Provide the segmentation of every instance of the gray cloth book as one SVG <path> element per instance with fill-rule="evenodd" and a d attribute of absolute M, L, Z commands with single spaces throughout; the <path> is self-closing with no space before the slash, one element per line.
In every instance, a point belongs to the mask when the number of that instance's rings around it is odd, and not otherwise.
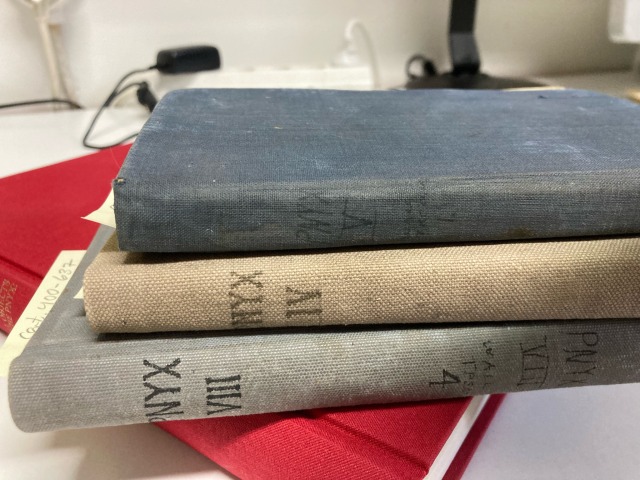
<path fill-rule="evenodd" d="M 169 93 L 159 103 L 134 144 L 113 186 L 119 245 L 125 251 L 162 252 L 251 251 L 365 245 L 500 240 L 640 233 L 640 107 L 630 102 L 590 92 L 572 90 L 527 92 L 443 90 L 373 91 L 194 89 Z"/>
<path fill-rule="evenodd" d="M 258 413 L 324 407 L 434 399 L 492 393 L 575 386 L 635 382 L 640 380 L 640 323 L 633 319 L 622 319 L 464 324 L 325 328 L 132 335 L 94 334 L 86 321 L 82 300 L 74 298 L 81 285 L 82 275 L 111 232 L 103 226 L 71 280 L 67 289 L 21 355 L 11 363 L 9 378 L 9 402 L 14 421 L 24 432 Z"/>

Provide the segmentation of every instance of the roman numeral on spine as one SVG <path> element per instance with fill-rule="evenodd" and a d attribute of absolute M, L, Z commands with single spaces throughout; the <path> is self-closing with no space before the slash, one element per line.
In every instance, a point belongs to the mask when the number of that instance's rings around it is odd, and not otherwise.
<path fill-rule="evenodd" d="M 216 378 L 209 377 L 205 378 L 207 396 L 206 394 L 207 415 L 213 415 L 228 411 L 242 408 L 241 404 L 233 402 L 239 402 L 239 400 L 235 401 L 226 399 L 240 399 L 242 396 L 241 392 L 240 375 L 235 376 Z"/>

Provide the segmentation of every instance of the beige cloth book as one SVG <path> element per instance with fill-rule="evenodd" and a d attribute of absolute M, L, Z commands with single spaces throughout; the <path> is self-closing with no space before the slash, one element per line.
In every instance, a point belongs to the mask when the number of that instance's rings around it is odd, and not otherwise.
<path fill-rule="evenodd" d="M 118 251 L 114 241 L 110 242 L 88 269 L 84 278 L 84 297 L 87 316 L 93 328 L 100 332 L 141 332 L 351 324 L 613 318 L 640 318 L 640 237 L 596 239 L 386 248 L 234 255 L 144 254 Z"/>

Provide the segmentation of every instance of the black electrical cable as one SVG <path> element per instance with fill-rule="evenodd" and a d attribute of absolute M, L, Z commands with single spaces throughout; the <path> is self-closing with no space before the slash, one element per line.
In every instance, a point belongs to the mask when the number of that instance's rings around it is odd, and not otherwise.
<path fill-rule="evenodd" d="M 54 103 L 63 104 L 67 105 L 74 109 L 82 109 L 83 107 L 75 102 L 65 99 L 52 98 L 50 99 L 44 99 L 34 100 L 4 104 L 0 104 L 0 109 L 19 107 L 26 106 L 42 104 Z"/>
<path fill-rule="evenodd" d="M 137 136 L 138 132 L 132 134 L 114 143 L 106 145 L 96 145 L 88 142 L 88 138 L 92 132 L 95 125 L 99 117 L 106 107 L 107 107 L 120 95 L 126 91 L 134 87 L 138 87 L 139 88 L 147 85 L 146 82 L 135 82 L 127 85 L 118 90 L 114 90 L 100 107 L 93 118 L 83 138 L 82 143 L 85 147 L 99 150 L 114 147 L 123 143 Z M 123 78 L 123 80 L 134 73 L 132 72 Z M 117 86 L 118 87 L 123 83 L 120 81 Z"/>
<path fill-rule="evenodd" d="M 155 106 L 157 101 L 146 82 L 140 82 L 121 87 L 131 76 L 151 70 L 156 70 L 165 74 L 174 74 L 196 72 L 207 70 L 215 70 L 220 68 L 220 56 L 217 48 L 205 45 L 163 50 L 158 53 L 155 64 L 146 68 L 133 70 L 122 77 L 95 115 L 92 120 L 83 138 L 82 143 L 85 147 L 96 149 L 113 147 L 133 138 L 138 134 L 133 134 L 113 144 L 100 146 L 89 143 L 88 139 L 102 111 L 113 102 L 116 97 L 132 86 L 138 86 L 137 97 L 140 104 L 144 106 L 151 112 Z"/>
<path fill-rule="evenodd" d="M 107 100 L 111 97 L 114 97 L 119 94 L 117 93 L 122 84 L 131 76 L 139 73 L 143 73 L 157 68 L 157 65 L 153 65 L 143 69 L 139 69 L 131 71 L 123 76 L 116 85 L 109 96 Z M 111 98 L 111 102 L 114 99 Z"/>
<path fill-rule="evenodd" d="M 120 79 L 112 91 L 96 113 L 87 129 L 82 141 L 83 146 L 98 150 L 113 147 L 121 144 L 137 136 L 137 133 L 128 136 L 115 143 L 107 145 L 97 145 L 89 143 L 88 139 L 99 117 L 105 108 L 109 106 L 120 94 L 132 87 L 136 86 L 140 88 L 146 82 L 138 82 L 129 84 L 121 88 L 124 82 L 130 77 L 136 74 L 143 73 L 157 68 L 156 64 L 143 69 L 137 69 L 129 72 Z"/>

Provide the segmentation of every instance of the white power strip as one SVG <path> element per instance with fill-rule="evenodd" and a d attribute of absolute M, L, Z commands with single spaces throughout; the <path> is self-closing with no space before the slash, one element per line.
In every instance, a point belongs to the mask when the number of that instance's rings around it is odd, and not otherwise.
<path fill-rule="evenodd" d="M 610 0 L 609 19 L 608 29 L 610 39 L 615 42 L 622 43 L 640 43 L 640 0 Z"/>
<path fill-rule="evenodd" d="M 367 66 L 360 66 L 338 67 L 330 66 L 277 68 L 264 67 L 248 69 L 237 69 L 225 68 L 216 72 L 202 72 L 198 75 L 194 75 L 188 86 L 190 88 L 196 87 L 217 88 L 309 88 L 369 90 L 373 89 L 373 79 L 371 69 Z"/>

